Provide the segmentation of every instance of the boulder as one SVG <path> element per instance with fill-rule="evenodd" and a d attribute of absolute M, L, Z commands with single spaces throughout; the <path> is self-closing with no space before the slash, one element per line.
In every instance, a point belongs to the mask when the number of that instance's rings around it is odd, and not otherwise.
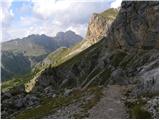
<path fill-rule="evenodd" d="M 16 108 L 20 108 L 19 109 L 25 106 L 24 105 L 25 102 L 23 98 L 21 98 L 16 100 L 15 100 L 14 104 Z"/>
<path fill-rule="evenodd" d="M 10 92 L 5 92 L 1 94 L 1 98 L 2 100 L 11 98 L 12 96 Z"/>
<path fill-rule="evenodd" d="M 26 101 L 25 104 L 26 108 L 27 107 L 35 105 L 38 105 L 40 103 L 40 99 L 38 98 L 34 95 L 29 94 L 25 96 L 24 101 Z"/>
<path fill-rule="evenodd" d="M 72 90 L 73 89 L 65 89 L 64 94 L 64 96 L 67 96 L 71 94 Z"/>

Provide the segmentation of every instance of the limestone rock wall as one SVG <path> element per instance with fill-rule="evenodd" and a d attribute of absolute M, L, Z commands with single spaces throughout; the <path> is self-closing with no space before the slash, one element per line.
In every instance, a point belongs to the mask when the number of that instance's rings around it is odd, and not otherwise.
<path fill-rule="evenodd" d="M 108 36 L 109 36 L 108 40 L 107 41 L 107 46 L 116 48 L 114 47 L 123 48 L 121 47 L 128 48 L 132 47 L 139 48 L 143 48 L 148 49 L 155 48 L 159 48 L 158 44 L 159 40 L 159 2 L 157 1 L 145 1 L 147 2 L 141 1 L 125 1 L 123 2 L 122 3 L 121 8 L 118 15 L 117 16 L 116 20 L 113 23 L 110 31 Z"/>

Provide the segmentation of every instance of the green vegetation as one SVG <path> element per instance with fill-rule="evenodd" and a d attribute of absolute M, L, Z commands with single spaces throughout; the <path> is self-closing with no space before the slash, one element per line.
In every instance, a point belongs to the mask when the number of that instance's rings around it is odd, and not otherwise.
<path fill-rule="evenodd" d="M 103 95 L 102 90 L 102 88 L 100 87 L 92 87 L 88 89 L 88 92 L 92 95 L 94 95 L 94 97 L 88 100 L 88 102 L 84 104 L 82 104 L 82 108 L 86 111 L 87 111 L 92 108 L 92 107 L 96 105 L 96 104 L 100 99 Z"/>
<path fill-rule="evenodd" d="M 54 64 L 51 65 L 54 67 L 56 67 L 60 65 L 69 60 L 80 53 L 80 52 L 84 50 L 86 48 L 81 48 L 83 44 L 84 42 L 85 44 L 85 40 L 82 41 L 72 47 L 68 49 L 63 50 L 60 54 L 55 55 L 51 56 L 51 59 Z M 76 51 L 77 50 L 79 51 Z"/>
<path fill-rule="evenodd" d="M 87 117 L 88 113 L 86 112 L 93 107 L 99 101 L 103 94 L 102 93 L 102 88 L 100 87 L 90 87 L 92 88 L 88 88 L 85 92 L 78 90 L 80 89 L 76 89 L 68 96 L 62 96 L 60 95 L 54 98 L 41 98 L 42 100 L 40 105 L 35 107 L 29 108 L 23 111 L 19 112 L 15 114 L 14 115 L 16 119 L 32 119 L 41 118 L 46 116 L 50 114 L 55 112 L 56 109 L 63 107 L 61 106 L 66 106 L 70 104 L 74 101 L 78 101 L 82 98 L 84 97 L 81 97 L 85 95 L 89 96 L 92 96 L 93 94 L 93 97 L 85 102 L 84 104 L 83 102 L 81 106 L 82 108 L 84 110 L 79 113 L 74 114 L 73 117 L 78 118 L 83 118 Z"/>
<path fill-rule="evenodd" d="M 74 119 L 83 119 L 88 117 L 89 115 L 89 113 L 88 112 L 84 113 L 84 111 L 79 112 L 81 113 L 77 113 L 73 114 Z"/>
<path fill-rule="evenodd" d="M 41 118 L 48 115 L 48 114 L 53 112 L 58 108 L 63 107 L 61 106 L 66 106 L 72 103 L 74 99 L 75 100 L 78 100 L 79 97 L 81 97 L 81 92 L 77 90 L 75 91 L 69 96 L 58 96 L 54 98 L 42 98 L 42 100 L 41 105 L 40 105 L 36 107 L 30 108 L 16 114 L 15 117 L 17 119 L 32 119 Z"/>
<path fill-rule="evenodd" d="M 132 55 L 126 55 L 120 63 L 120 66 L 123 68 L 127 68 L 127 64 L 129 64 L 129 62 L 135 57 Z"/>
<path fill-rule="evenodd" d="M 94 96 L 85 102 L 81 104 L 82 111 L 79 113 L 77 113 L 73 115 L 75 119 L 80 119 L 88 117 L 89 114 L 88 111 L 89 110 L 98 103 L 103 95 L 102 90 L 103 90 L 102 87 L 101 87 L 93 86 L 95 87 L 91 87 L 86 90 L 86 94 L 87 92 L 91 97 L 92 95 Z"/>
<path fill-rule="evenodd" d="M 50 53 L 58 48 L 62 46 L 67 47 L 69 47 L 73 45 L 82 39 L 83 38 L 71 31 L 68 31 L 60 35 L 52 38 L 45 35 L 30 35 L 21 39 L 17 39 L 2 43 L 2 66 L 1 64 L 2 72 L 2 77 L 1 75 L 2 81 L 9 79 L 10 79 L 16 75 L 24 75 L 26 72 L 31 71 L 31 70 L 37 63 L 41 61 Z M 55 65 L 58 60 L 58 63 L 61 55 L 56 55 L 57 59 L 54 62 Z"/>
<path fill-rule="evenodd" d="M 84 49 L 86 48 L 82 48 L 82 45 L 87 41 L 83 40 L 82 41 L 74 45 L 73 47 L 69 48 L 60 48 L 53 52 L 48 55 L 44 61 L 43 61 L 38 65 L 36 65 L 34 71 L 40 71 L 42 69 L 49 67 L 51 65 L 52 67 L 56 67 L 71 59 L 73 57 L 80 53 L 83 49 Z M 49 62 L 50 63 L 45 63 L 45 60 L 48 60 Z M 76 51 L 77 50 L 79 51 Z"/>
<path fill-rule="evenodd" d="M 19 84 L 23 82 L 23 80 L 15 79 L 11 79 L 13 80 L 9 80 L 5 82 L 4 81 L 1 85 L 1 88 L 2 92 L 8 91 L 10 89 L 14 87 L 19 85 Z"/>
<path fill-rule="evenodd" d="M 112 65 L 116 67 L 116 66 L 120 65 L 119 64 L 124 58 L 127 54 L 125 53 L 127 52 L 121 51 L 117 51 L 114 53 L 113 54 L 110 59 L 111 59 L 111 61 Z"/>
<path fill-rule="evenodd" d="M 109 82 L 109 78 L 111 75 L 111 70 L 107 70 L 109 69 L 105 70 L 104 69 L 104 73 L 103 71 L 99 76 L 101 80 L 99 83 L 101 86 L 101 84 L 106 85 L 107 83 L 105 82 Z"/>
<path fill-rule="evenodd" d="M 143 109 L 141 104 L 138 104 L 134 105 L 134 106 L 131 111 L 131 117 L 135 119 L 151 119 L 151 114 L 147 111 Z"/>
<path fill-rule="evenodd" d="M 88 59 L 91 59 L 93 55 L 98 54 L 98 50 L 99 52 L 101 48 L 100 49 L 100 44 L 102 43 L 98 42 L 97 43 L 89 47 L 82 51 L 77 54 L 74 55 L 74 58 L 73 56 L 70 58 L 66 60 L 62 63 L 57 66 L 59 68 L 63 67 L 63 68 L 71 66 L 76 63 L 77 63 L 82 60 L 83 57 L 83 59 L 86 63 L 87 64 Z M 94 52 L 97 51 L 96 53 Z"/>
<path fill-rule="evenodd" d="M 65 105 L 70 102 L 70 98 L 64 97 L 57 97 L 54 99 L 45 98 L 45 99 L 41 105 L 37 107 L 28 109 L 22 112 L 20 112 L 17 116 L 16 114 L 16 119 L 28 119 L 39 118 L 43 117 L 48 114 L 49 114 L 49 112 L 53 111 L 55 108 Z"/>
<path fill-rule="evenodd" d="M 31 67 L 30 62 L 28 59 L 29 58 L 20 53 L 4 52 L 2 52 L 2 67 L 1 65 L 2 71 L 2 81 L 7 80 L 5 79 L 10 79 L 11 77 L 12 76 L 24 74 L 30 71 Z"/>
<path fill-rule="evenodd" d="M 10 90 L 10 89 L 15 87 L 19 85 L 27 83 L 33 76 L 33 74 L 29 73 L 27 74 L 22 76 L 18 76 L 13 78 L 10 80 L 5 81 L 1 83 L 1 91 L 4 92 Z"/>
<path fill-rule="evenodd" d="M 141 99 L 136 100 L 138 101 L 132 102 L 126 102 L 125 104 L 128 108 L 128 113 L 129 111 L 130 118 L 135 119 L 151 119 L 151 114 L 142 107 L 144 106 L 146 102 Z"/>
<path fill-rule="evenodd" d="M 118 10 L 113 8 L 111 8 L 106 10 L 99 15 L 101 15 L 106 18 L 110 20 L 114 20 L 116 17 L 118 13 Z"/>

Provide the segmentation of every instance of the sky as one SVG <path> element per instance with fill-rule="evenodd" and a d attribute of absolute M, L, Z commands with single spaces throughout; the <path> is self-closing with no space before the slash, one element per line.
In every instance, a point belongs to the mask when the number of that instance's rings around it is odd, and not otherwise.
<path fill-rule="evenodd" d="M 12 39 L 21 38 L 25 37 L 31 34 L 45 34 L 49 36 L 55 36 L 57 32 L 71 30 L 80 35 L 84 37 L 86 32 L 89 19 L 93 13 L 99 13 L 109 8 L 116 8 L 120 6 L 121 2 L 121 0 L 0 0 L 0 28 L 2 29 L 0 35 L 0 41 L 2 42 L 7 41 Z"/>

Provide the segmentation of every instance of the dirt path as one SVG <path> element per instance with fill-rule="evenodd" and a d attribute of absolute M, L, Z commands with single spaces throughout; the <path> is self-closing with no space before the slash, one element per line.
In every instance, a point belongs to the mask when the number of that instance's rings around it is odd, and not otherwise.
<path fill-rule="evenodd" d="M 89 110 L 89 118 L 100 119 L 116 119 L 120 118 L 118 119 L 128 118 L 128 115 L 125 108 L 123 101 L 121 100 L 123 96 L 124 91 L 126 91 L 126 86 L 112 85 L 104 89 L 104 96 L 93 108 Z"/>

